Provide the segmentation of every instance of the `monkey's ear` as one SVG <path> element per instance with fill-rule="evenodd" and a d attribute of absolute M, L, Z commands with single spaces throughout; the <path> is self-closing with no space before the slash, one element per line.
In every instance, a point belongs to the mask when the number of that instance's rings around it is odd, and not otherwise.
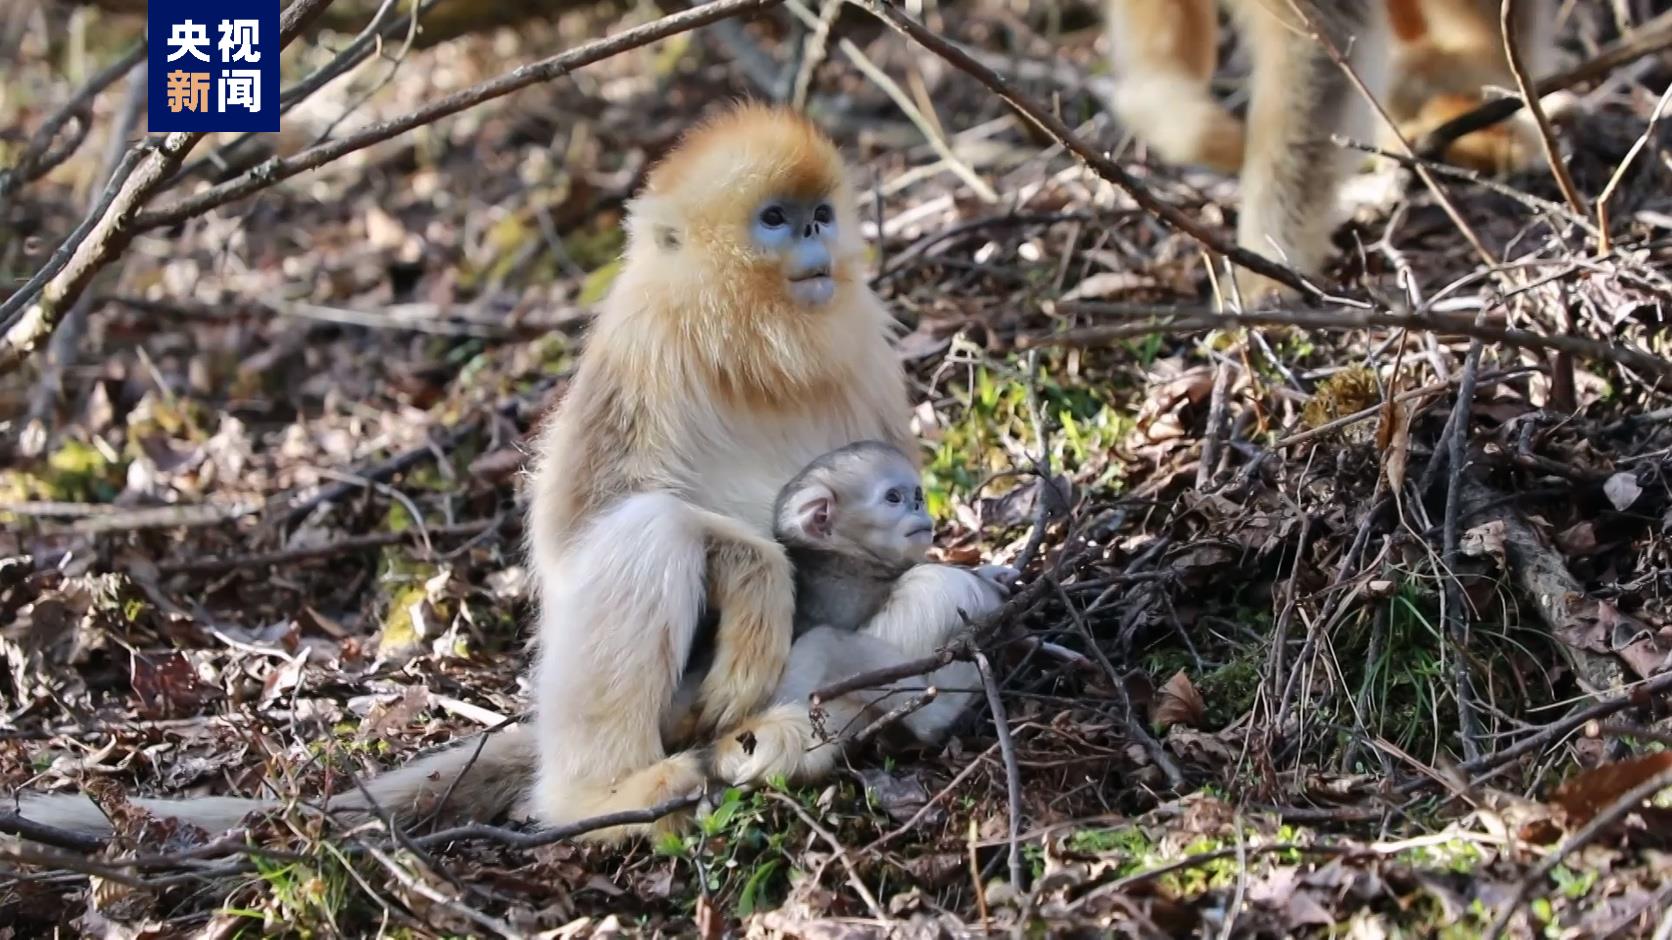
<path fill-rule="evenodd" d="M 672 251 L 677 250 L 680 246 L 680 238 L 678 233 L 672 226 L 664 225 L 656 225 L 654 229 L 654 237 L 658 246 L 665 250 Z"/>
<path fill-rule="evenodd" d="M 792 508 L 795 524 L 805 537 L 813 541 L 824 541 L 832 536 L 833 528 L 832 522 L 834 503 L 834 493 L 822 486 L 812 486 L 798 495 Z"/>

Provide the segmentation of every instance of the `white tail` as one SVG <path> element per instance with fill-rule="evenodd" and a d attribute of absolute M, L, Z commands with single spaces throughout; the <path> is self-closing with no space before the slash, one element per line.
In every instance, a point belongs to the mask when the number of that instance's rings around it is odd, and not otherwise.
<path fill-rule="evenodd" d="M 401 825 L 417 822 L 434 813 L 440 800 L 445 796 L 444 818 L 485 821 L 516 807 L 524 800 L 532 780 L 535 756 L 531 733 L 520 725 L 489 735 L 484 743 L 476 737 L 440 752 L 367 780 L 365 786 L 376 806 Z M 176 800 L 143 798 L 132 801 L 156 816 L 177 818 L 217 834 L 236 827 L 249 813 L 280 808 L 279 800 L 230 797 L 206 797 Z M 33 822 L 83 835 L 108 836 L 112 830 L 109 821 L 95 803 L 83 794 L 18 794 L 18 814 Z M 358 791 L 339 795 L 326 807 L 331 812 L 363 817 L 368 808 L 365 794 Z"/>

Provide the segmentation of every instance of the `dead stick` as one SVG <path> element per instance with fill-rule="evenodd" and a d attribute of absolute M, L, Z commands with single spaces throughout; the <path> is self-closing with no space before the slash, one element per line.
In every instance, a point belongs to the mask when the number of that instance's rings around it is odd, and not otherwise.
<path fill-rule="evenodd" d="M 1489 940 L 1493 940 L 1502 935 L 1510 920 L 1537 883 L 1548 877 L 1551 871 L 1578 850 L 1596 840 L 1606 829 L 1615 824 L 1661 790 L 1672 786 L 1672 769 L 1665 769 L 1625 793 L 1541 860 L 1519 883 L 1513 896 L 1499 911 L 1485 936 Z"/>
<path fill-rule="evenodd" d="M 988 704 L 991 710 L 997 739 L 1006 774 L 1009 854 L 1008 861 L 1011 887 L 1017 891 L 1023 890 L 1022 869 L 1019 841 L 1021 808 L 1021 788 L 1020 773 L 1007 716 L 991 666 L 985 655 L 978 651 L 974 653 L 974 661 L 980 673 Z"/>
<path fill-rule="evenodd" d="M 0 173 L 0 204 L 14 190 L 42 176 L 75 152 L 91 124 L 89 114 L 92 103 L 101 92 L 129 71 L 144 58 L 147 46 L 142 42 L 95 75 L 41 124 L 10 169 Z M 73 118 L 81 125 L 76 140 L 54 151 L 50 148 L 64 124 Z"/>
<path fill-rule="evenodd" d="M 38 297 L 24 299 L 27 305 L 15 323 L 6 323 L 0 339 L 0 377 L 16 369 L 55 328 L 58 322 L 100 271 L 122 253 L 138 233 L 137 218 L 152 196 L 167 183 L 203 133 L 168 133 L 161 144 L 146 154 L 142 143 L 129 150 L 129 159 L 144 154 L 99 214 L 98 220 L 55 275 L 40 287 Z M 330 4 L 331 0 L 297 0 L 283 12 L 279 46 L 281 50 Z"/>
<path fill-rule="evenodd" d="M 1507 64 L 1516 84 L 1525 107 L 1534 118 L 1546 161 L 1564 198 L 1572 210 L 1580 216 L 1589 216 L 1588 208 L 1578 190 L 1556 143 L 1553 126 L 1540 101 L 1541 96 L 1534 93 L 1516 37 L 1518 31 L 1516 27 L 1517 0 L 1502 0 L 1500 8 L 1500 24 Z"/>

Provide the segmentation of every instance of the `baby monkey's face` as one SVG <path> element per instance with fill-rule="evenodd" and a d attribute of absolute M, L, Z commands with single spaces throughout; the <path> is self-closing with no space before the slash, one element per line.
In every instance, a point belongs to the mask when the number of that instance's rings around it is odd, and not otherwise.
<path fill-rule="evenodd" d="M 839 503 L 836 518 L 837 533 L 854 543 L 865 547 L 886 560 L 914 564 L 922 560 L 933 538 L 933 525 L 926 508 L 920 477 L 903 461 L 887 468 L 875 478 L 868 481 L 856 481 L 847 501 L 846 512 Z"/>
<path fill-rule="evenodd" d="M 915 468 L 899 453 L 883 447 L 864 447 L 816 468 L 788 488 L 780 510 L 777 534 L 793 543 L 821 548 L 854 557 L 872 557 L 889 564 L 912 565 L 922 561 L 933 536 L 933 523 L 926 509 L 921 480 Z"/>

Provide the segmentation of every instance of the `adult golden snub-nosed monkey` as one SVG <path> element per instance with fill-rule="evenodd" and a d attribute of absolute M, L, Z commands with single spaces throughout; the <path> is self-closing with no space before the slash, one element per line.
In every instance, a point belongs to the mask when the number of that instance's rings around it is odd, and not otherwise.
<path fill-rule="evenodd" d="M 793 596 L 790 558 L 772 535 L 774 499 L 782 486 L 813 459 L 845 444 L 868 439 L 891 443 L 915 465 L 904 376 L 891 341 L 896 324 L 866 285 L 853 189 L 834 145 L 805 118 L 784 110 L 742 104 L 696 126 L 652 172 L 629 206 L 627 247 L 619 274 L 591 327 L 568 392 L 536 439 L 527 530 L 533 584 L 538 600 L 531 723 L 490 737 L 478 759 L 474 740 L 368 781 L 369 792 L 398 822 L 422 817 L 448 790 L 458 814 L 481 819 L 511 807 L 547 825 L 561 825 L 620 810 L 645 809 L 696 791 L 706 783 L 701 752 L 666 753 L 661 736 L 704 606 L 718 611 L 711 666 L 692 700 L 702 736 L 722 734 L 773 700 L 791 649 Z M 29 819 L 89 832 L 109 831 L 100 813 L 84 796 L 34 796 L 22 806 Z M 221 830 L 270 801 L 226 799 L 143 802 L 147 808 Z M 956 620 L 940 584 L 914 570 L 893 602 L 899 615 Z M 614 839 L 646 828 L 638 825 L 591 833 L 594 838 Z M 332 800 L 330 809 L 364 809 L 359 795 Z"/>
<path fill-rule="evenodd" d="M 701 125 L 650 175 L 644 192 L 631 203 L 626 261 L 589 339 L 571 391 L 538 443 L 531 507 L 531 552 L 541 600 L 533 728 L 540 756 L 532 797 L 536 816 L 551 824 L 657 803 L 698 789 L 706 782 L 700 749 L 666 756 L 662 736 L 704 607 L 718 611 L 711 662 L 693 698 L 697 736 L 723 736 L 773 699 L 791 648 L 794 598 L 791 559 L 773 536 L 775 499 L 781 487 L 819 455 L 863 439 L 892 444 L 916 467 L 902 370 L 890 340 L 895 325 L 864 281 L 859 224 L 851 183 L 832 143 L 803 118 L 781 110 L 743 105 Z M 904 594 L 933 618 L 957 620 L 943 593 L 921 590 Z"/>
<path fill-rule="evenodd" d="M 1237 237 L 1240 246 L 1284 261 L 1308 276 L 1319 274 L 1332 253 L 1330 236 L 1337 221 L 1341 181 L 1356 158 L 1333 143 L 1332 135 L 1387 141 L 1390 135 L 1313 30 L 1347 58 L 1408 137 L 1438 124 L 1479 99 L 1486 84 L 1514 87 L 1502 47 L 1498 0 L 1222 0 L 1251 49 L 1251 94 L 1246 121 L 1239 120 L 1212 97 L 1209 84 L 1217 64 L 1219 24 L 1215 0 L 1105 0 L 1114 88 L 1110 106 L 1122 122 L 1170 162 L 1198 164 L 1242 175 Z M 1539 151 L 1519 128 L 1483 131 L 1458 141 L 1448 156 L 1492 169 L 1526 167 L 1539 159 Z M 1553 0 L 1520 0 L 1516 24 L 1517 40 L 1535 80 L 1553 66 Z M 1239 270 L 1238 278 L 1245 300 L 1261 300 L 1289 293 L 1283 286 Z"/>

